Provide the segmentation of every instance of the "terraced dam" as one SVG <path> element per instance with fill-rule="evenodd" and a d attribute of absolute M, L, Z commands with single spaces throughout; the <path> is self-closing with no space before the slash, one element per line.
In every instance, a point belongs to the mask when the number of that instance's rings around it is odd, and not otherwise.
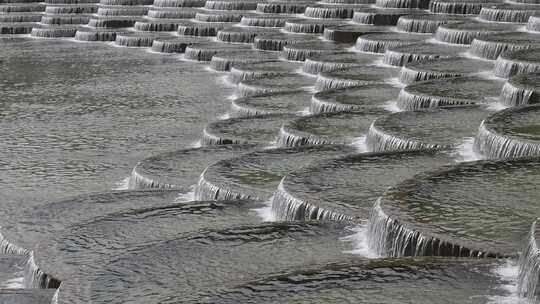
<path fill-rule="evenodd" d="M 540 303 L 540 0 L 0 0 L 0 304 L 228 304 L 374 303 L 381 304 L 532 304 Z"/>

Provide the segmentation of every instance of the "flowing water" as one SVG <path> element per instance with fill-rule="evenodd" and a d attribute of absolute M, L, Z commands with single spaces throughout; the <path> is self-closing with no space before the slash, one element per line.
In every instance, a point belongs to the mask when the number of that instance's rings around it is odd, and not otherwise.
<path fill-rule="evenodd" d="M 539 238 L 540 118 L 538 3 L 533 0 L 301 0 L 0 0 L 0 304 L 211 303 L 538 303 L 540 270 Z"/>

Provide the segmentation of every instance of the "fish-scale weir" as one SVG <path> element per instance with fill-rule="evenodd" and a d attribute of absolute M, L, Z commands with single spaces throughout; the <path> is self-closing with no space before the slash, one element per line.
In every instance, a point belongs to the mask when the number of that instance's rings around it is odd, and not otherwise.
<path fill-rule="evenodd" d="M 537 134 L 538 10 L 534 1 L 466 0 L 123 0 L 0 0 L 0 27 L 2 51 L 0 81 L 3 101 L 0 144 L 6 155 L 0 163 L 6 180 L 1 210 L 0 252 L 25 257 L 23 278 L 0 272 L 0 300 L 39 303 L 67 304 L 145 302 L 225 303 L 404 302 L 501 302 L 536 301 L 538 279 L 536 229 Z M 500 259 L 481 260 L 477 257 L 510 258 L 511 270 Z M 456 259 L 409 258 L 413 256 L 450 256 Z M 115 187 L 113 192 L 79 195 Z M 13 259 L 0 257 L 0 263 L 13 263 Z M 24 287 L 19 293 L 3 287 Z"/>
<path fill-rule="evenodd" d="M 536 156 L 540 155 L 540 148 L 538 118 L 540 111 L 540 106 L 536 105 L 534 106 L 524 106 L 515 108 L 511 108 L 494 114 L 483 121 L 479 128 L 475 139 L 474 146 L 475 150 L 490 159 L 511 158 L 527 156 Z"/>

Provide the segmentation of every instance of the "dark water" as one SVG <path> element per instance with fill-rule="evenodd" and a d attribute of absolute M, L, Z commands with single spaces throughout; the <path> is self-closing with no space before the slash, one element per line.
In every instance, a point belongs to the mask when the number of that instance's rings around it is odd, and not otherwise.
<path fill-rule="evenodd" d="M 1 133 L 1 148 L 3 155 L 0 165 L 4 208 L 22 203 L 35 205 L 45 198 L 52 199 L 79 193 L 110 189 L 127 176 L 131 168 L 140 160 L 160 152 L 187 147 L 198 139 L 201 128 L 228 107 L 226 102 L 212 106 L 212 111 L 204 111 L 219 96 L 226 96 L 227 89 L 218 79 L 194 64 L 179 61 L 176 57 L 152 54 L 140 50 L 112 47 L 102 44 L 76 43 L 58 40 L 3 39 L 2 44 L 1 84 L 2 90 L 1 123 L 2 129 L 11 131 Z M 211 82 L 204 90 L 193 86 L 186 90 L 187 81 L 196 83 Z"/>
<path fill-rule="evenodd" d="M 538 228 L 539 106 L 537 7 L 528 0 L 502 4 L 497 0 L 331 0 L 319 1 L 197 0 L 29 0 L 0 0 L 0 304 L 172 303 L 538 303 L 540 264 Z"/>

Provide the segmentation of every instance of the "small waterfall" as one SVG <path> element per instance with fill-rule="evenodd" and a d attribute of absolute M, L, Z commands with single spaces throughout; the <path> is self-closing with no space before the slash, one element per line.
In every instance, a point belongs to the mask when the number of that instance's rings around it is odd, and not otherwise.
<path fill-rule="evenodd" d="M 526 23 L 531 15 L 538 14 L 537 7 L 526 6 L 522 7 L 515 6 L 507 8 L 503 7 L 488 7 L 490 6 L 482 8 L 479 14 L 479 18 L 483 20 L 498 22 L 522 23 Z"/>
<path fill-rule="evenodd" d="M 224 72 L 225 71 L 229 71 L 234 63 L 234 58 L 217 57 L 215 54 L 210 61 L 210 68 L 214 70 L 215 71 L 220 71 Z"/>
<path fill-rule="evenodd" d="M 198 12 L 195 16 L 195 20 L 202 22 L 240 22 L 243 16 L 243 14 L 235 14 L 217 13 L 213 13 L 207 12 L 209 13 Z"/>
<path fill-rule="evenodd" d="M 40 22 L 42 18 L 42 16 L 43 15 L 35 13 L 37 14 L 8 14 L 0 15 L 0 23 L 15 23 L 34 22 Z"/>
<path fill-rule="evenodd" d="M 230 139 L 222 138 L 213 134 L 212 134 L 205 129 L 203 129 L 203 133 L 201 137 L 201 145 L 204 146 L 222 145 L 235 144 L 240 144 L 244 143 L 237 139 Z"/>
<path fill-rule="evenodd" d="M 154 0 L 153 5 L 156 7 L 167 7 L 171 8 L 188 7 L 204 7 L 206 2 L 206 0 Z"/>
<path fill-rule="evenodd" d="M 407 8 L 411 9 L 415 8 L 426 9 L 429 7 L 430 0 L 377 0 L 375 4 L 377 7 L 382 8 Z"/>
<path fill-rule="evenodd" d="M 518 74 L 527 74 L 531 73 L 540 72 L 540 62 L 535 62 L 519 61 L 518 59 L 514 60 L 510 58 L 505 58 L 509 54 L 514 54 L 512 53 L 505 53 L 499 56 L 495 62 L 494 71 L 495 76 L 504 78 L 508 78 Z M 530 49 L 524 51 L 539 52 L 540 49 Z"/>
<path fill-rule="evenodd" d="M 532 225 L 527 240 L 527 242 L 519 260 L 518 289 L 519 295 L 528 298 L 531 303 L 537 302 L 539 290 L 538 286 L 540 274 L 540 250 L 538 242 L 540 238 L 540 231 L 537 227 L 537 220 Z"/>
<path fill-rule="evenodd" d="M 219 52 L 219 50 L 212 48 L 208 49 L 200 48 L 196 48 L 191 46 L 187 46 L 185 50 L 184 57 L 185 59 L 190 60 L 207 62 L 211 61 L 212 57 Z"/>
<path fill-rule="evenodd" d="M 388 216 L 381 207 L 381 199 L 379 198 L 376 202 L 371 212 L 368 227 L 368 239 L 369 247 L 381 256 L 397 257 L 412 256 L 441 256 L 464 257 L 476 257 L 480 258 L 487 257 L 495 257 L 495 255 L 490 253 L 473 250 L 457 245 L 451 243 L 441 239 L 425 236 L 421 233 L 410 229 L 398 221 Z"/>
<path fill-rule="evenodd" d="M 362 52 L 377 53 L 385 53 L 387 49 L 395 47 L 403 46 L 408 45 L 415 43 L 416 42 L 406 39 L 379 39 L 378 37 L 372 38 L 370 34 L 367 35 L 358 37 L 358 38 L 354 47 L 357 50 Z M 378 35 L 377 33 L 372 35 Z"/>
<path fill-rule="evenodd" d="M 216 36 L 220 30 L 224 29 L 228 25 L 225 23 L 193 23 L 189 24 L 182 24 L 178 26 L 177 33 L 182 36 L 201 36 L 203 37 Z"/>
<path fill-rule="evenodd" d="M 90 18 L 89 16 L 81 15 L 53 15 L 49 16 L 43 16 L 41 20 L 42 24 L 52 25 L 73 24 L 73 25 L 80 24 L 85 24 L 85 25 L 89 22 Z"/>
<path fill-rule="evenodd" d="M 252 196 L 234 192 L 228 189 L 225 189 L 219 186 L 213 184 L 205 179 L 206 169 L 201 175 L 199 181 L 195 187 L 194 196 L 195 200 L 203 201 L 214 200 L 235 200 L 246 199 L 263 200 L 262 198 L 254 197 Z"/>
<path fill-rule="evenodd" d="M 230 43 L 254 43 L 254 38 L 258 35 L 262 32 L 248 31 L 226 30 L 220 30 L 217 34 L 217 40 L 220 41 Z"/>
<path fill-rule="evenodd" d="M 364 85 L 376 82 L 375 81 L 367 80 L 342 79 L 338 78 L 331 74 L 329 75 L 324 73 L 320 73 L 317 77 L 315 85 L 315 88 L 317 92 L 333 89 L 337 89 Z"/>
<path fill-rule="evenodd" d="M 471 44 L 474 39 L 484 37 L 487 35 L 485 32 L 479 31 L 474 31 L 458 30 L 440 27 L 435 31 L 435 39 L 439 41 L 448 43 L 453 44 L 460 44 L 462 45 Z"/>
<path fill-rule="evenodd" d="M 62 27 L 56 26 L 54 27 L 34 27 L 31 31 L 30 35 L 34 37 L 43 38 L 55 38 L 74 37 L 77 31 L 77 27 Z"/>
<path fill-rule="evenodd" d="M 480 126 L 474 142 L 474 146 L 475 152 L 479 153 L 490 159 L 496 159 L 513 158 L 527 156 L 536 156 L 540 155 L 540 143 L 536 142 L 531 142 L 524 140 L 514 138 L 507 136 L 501 135 L 487 127 L 486 126 L 486 121 L 483 121 Z"/>
<path fill-rule="evenodd" d="M 134 25 L 134 29 L 139 31 L 154 32 L 168 32 L 177 31 L 179 25 L 179 21 L 173 21 L 167 22 L 161 21 L 153 22 L 147 21 L 143 22 L 137 21 Z"/>
<path fill-rule="evenodd" d="M 35 25 L 35 23 L 3 23 L 1 24 L 0 25 L 0 34 L 14 35 L 29 34 L 31 33 L 33 28 Z"/>
<path fill-rule="evenodd" d="M 258 36 L 254 38 L 253 47 L 253 48 L 257 50 L 274 51 L 282 51 L 285 45 L 292 43 L 288 41 L 283 39 L 275 39 L 270 37 Z"/>
<path fill-rule="evenodd" d="M 383 59 L 383 63 L 394 66 L 403 66 L 409 63 L 412 63 L 417 61 L 426 60 L 431 60 L 444 57 L 438 54 L 419 54 L 409 53 L 392 50 L 387 50 L 384 55 Z"/>
<path fill-rule="evenodd" d="M 411 84 L 415 82 L 430 80 L 457 77 L 464 76 L 459 73 L 444 72 L 436 71 L 429 71 L 415 70 L 409 67 L 405 66 L 401 68 L 399 76 L 399 81 L 407 85 Z"/>
<path fill-rule="evenodd" d="M 501 96 L 500 101 L 504 104 L 508 106 L 518 106 L 530 104 L 535 103 L 540 103 L 540 94 L 539 90 L 535 90 L 534 88 L 518 87 L 512 84 L 512 82 L 506 82 L 502 88 L 500 96 Z M 527 77 L 527 75 L 523 75 L 523 77 Z"/>
<path fill-rule="evenodd" d="M 385 133 L 384 131 L 376 127 L 376 119 L 371 125 L 368 131 L 365 142 L 369 151 L 378 152 L 390 151 L 405 150 L 430 149 L 441 148 L 441 146 L 436 144 L 426 144 L 415 140 L 407 139 L 400 138 L 390 134 Z"/>
<path fill-rule="evenodd" d="M 75 40 L 82 41 L 94 41 L 107 42 L 111 42 L 116 40 L 117 32 L 113 31 L 106 31 L 78 30 L 75 35 Z"/>
<path fill-rule="evenodd" d="M 280 129 L 277 140 L 277 145 L 280 147 L 296 147 L 306 145 L 318 145 L 331 144 L 334 142 L 320 138 L 320 137 L 309 134 L 305 136 L 293 133 L 295 132 L 284 126 L 283 125 Z"/>
<path fill-rule="evenodd" d="M 340 26 L 325 27 L 323 34 L 323 40 L 330 41 L 337 43 L 343 44 L 348 43 L 355 43 L 359 36 L 366 34 L 366 29 L 359 28 L 363 26 L 353 25 L 338 25 Z"/>
<path fill-rule="evenodd" d="M 466 15 L 478 15 L 482 8 L 486 4 L 481 2 L 477 2 L 455 1 L 455 2 L 444 0 L 446 1 L 431 1 L 429 8 L 430 12 L 437 14 L 443 14 Z"/>
<path fill-rule="evenodd" d="M 353 110 L 356 107 L 349 105 L 339 104 L 330 102 L 326 102 L 317 98 L 315 93 L 312 98 L 309 109 L 309 112 L 313 114 L 329 113 L 340 112 L 345 112 Z"/>
<path fill-rule="evenodd" d="M 284 27 L 286 21 L 291 18 L 287 16 L 281 16 L 277 15 L 275 16 L 245 16 L 241 18 L 240 24 L 245 26 L 264 27 L 268 27 L 272 28 L 279 27 Z"/>
<path fill-rule="evenodd" d="M 154 34 L 155 35 L 144 35 L 140 33 L 136 35 L 128 34 L 117 34 L 115 42 L 116 45 L 126 47 L 151 47 L 154 40 L 155 39 L 159 37 Z"/>
<path fill-rule="evenodd" d="M 166 39 L 157 39 L 153 41 L 152 46 L 152 51 L 156 52 L 167 53 L 184 53 L 186 49 L 188 46 L 193 44 L 195 42 L 191 42 L 188 40 L 183 40 L 185 39 L 180 40 Z"/>
<path fill-rule="evenodd" d="M 123 7 L 112 6 L 108 7 L 102 7 L 98 8 L 97 13 L 97 15 L 102 16 L 110 16 L 114 17 L 119 16 L 142 16 L 146 15 L 149 9 L 148 7 L 134 6 L 125 6 Z"/>
<path fill-rule="evenodd" d="M 101 5 L 116 5 L 133 6 L 148 5 L 152 5 L 154 1 L 152 0 L 100 0 L 99 3 Z M 65 2 L 65 0 L 47 0 L 48 3 L 57 2 Z M 81 0 L 69 0 L 67 1 L 71 1 L 74 3 L 82 3 Z M 84 0 L 90 2 L 96 2 L 93 0 Z"/>
<path fill-rule="evenodd" d="M 73 6 L 57 5 L 53 6 L 49 5 L 45 8 L 45 13 L 48 14 L 93 14 L 97 13 L 97 6 L 93 4 L 87 4 L 85 5 L 77 5 Z"/>
<path fill-rule="evenodd" d="M 212 10 L 223 10 L 227 11 L 238 10 L 256 10 L 257 6 L 257 2 L 253 1 L 225 1 L 219 0 L 221 1 L 208 0 L 206 3 L 204 7 L 207 9 Z"/>
<path fill-rule="evenodd" d="M 472 55 L 482 58 L 493 60 L 497 59 L 502 52 L 510 52 L 529 49 L 539 45 L 537 45 L 526 43 L 513 43 L 510 41 L 506 42 L 502 41 L 494 41 L 479 39 L 474 39 L 471 44 L 469 51 Z"/>
<path fill-rule="evenodd" d="M 283 178 L 276 191 L 274 194 L 272 202 L 272 211 L 276 219 L 282 221 L 314 220 L 325 220 L 349 222 L 354 222 L 355 218 L 349 215 L 347 215 L 328 210 L 296 198 L 288 193 L 283 184 L 286 178 Z"/>
<path fill-rule="evenodd" d="M 310 58 L 306 58 L 302 67 L 302 71 L 308 74 L 316 75 L 323 72 L 329 72 L 338 70 L 348 68 L 355 66 L 356 65 L 352 63 L 330 62 L 311 60 Z"/>
<path fill-rule="evenodd" d="M 8 13 L 39 12 L 43 12 L 45 9 L 45 5 L 41 3 L 37 3 L 30 5 L 25 4 L 21 4 L 11 3 L 13 4 L 8 4 L 0 6 L 0 13 Z"/>
<path fill-rule="evenodd" d="M 45 273 L 39 268 L 35 262 L 33 252 L 31 252 L 28 258 L 25 266 L 24 277 L 24 284 L 25 288 L 58 288 L 60 285 L 60 281 Z"/>
<path fill-rule="evenodd" d="M 327 52 L 329 53 L 335 51 L 335 50 L 310 49 L 309 46 L 298 48 L 293 44 L 292 46 L 283 46 L 282 55 L 283 58 L 287 60 L 294 61 L 304 61 L 309 57 Z"/>
<path fill-rule="evenodd" d="M 316 7 L 307 7 L 304 13 L 306 17 L 321 19 L 352 19 L 354 11 L 354 7 L 340 6 L 337 7 L 333 6 L 325 7 L 327 6 L 320 6 Z"/>
<path fill-rule="evenodd" d="M 137 164 L 133 169 L 129 178 L 128 189 L 132 190 L 141 189 L 172 189 L 176 187 L 175 185 L 160 182 L 149 178 L 141 174 L 137 171 L 139 164 Z"/>
<path fill-rule="evenodd" d="M 246 97 L 260 95 L 274 93 L 280 92 L 281 90 L 277 88 L 268 87 L 253 85 L 248 84 L 250 83 L 240 82 L 237 87 L 238 96 L 242 97 Z M 282 91 L 288 91 L 286 89 Z"/>
<path fill-rule="evenodd" d="M 155 9 L 150 9 L 147 14 L 147 17 L 151 18 L 162 19 L 189 19 L 193 18 L 197 15 L 196 11 L 192 10 L 184 9 L 157 9 L 153 8 Z"/>
<path fill-rule="evenodd" d="M 98 18 L 91 18 L 89 21 L 88 26 L 96 28 L 122 28 L 133 27 L 136 21 L 141 19 L 138 17 L 116 17 L 112 18 L 106 17 L 100 17 Z"/>
<path fill-rule="evenodd" d="M 399 19 L 397 23 L 397 29 L 407 32 L 422 33 L 435 33 L 437 29 L 440 25 L 445 24 L 449 22 L 449 20 L 441 19 L 426 18 L 422 19 L 421 17 L 415 17 L 414 15 L 410 17 L 405 16 Z"/>
<path fill-rule="evenodd" d="M 433 108 L 445 106 L 466 105 L 471 104 L 471 101 L 461 100 L 457 100 L 448 99 L 443 97 L 424 95 L 415 95 L 407 92 L 406 88 L 399 93 L 397 103 L 398 107 L 402 110 L 407 111 L 413 111 L 428 108 Z"/>
<path fill-rule="evenodd" d="M 27 249 L 23 248 L 12 243 L 9 240 L 5 239 L 4 235 L 0 232 L 0 254 L 10 254 L 25 255 L 29 255 L 30 253 Z"/>
<path fill-rule="evenodd" d="M 233 100 L 231 103 L 230 116 L 233 118 L 241 118 L 252 117 L 271 114 L 271 112 L 256 109 L 237 104 L 237 100 Z"/>
<path fill-rule="evenodd" d="M 263 13 L 280 14 L 300 14 L 304 13 L 308 4 L 306 2 L 302 2 L 282 1 L 284 2 L 276 1 L 272 1 L 270 2 L 266 2 L 258 3 L 256 8 L 257 12 Z"/>
<path fill-rule="evenodd" d="M 407 12 L 397 13 L 388 12 L 388 13 L 379 12 L 361 11 L 354 12 L 352 21 L 359 24 L 376 25 L 386 25 L 391 26 L 396 25 L 401 16 L 404 16 L 408 14 Z"/>
<path fill-rule="evenodd" d="M 278 71 L 275 72 L 270 70 L 266 71 L 267 70 L 245 70 L 236 68 L 233 66 L 230 70 L 229 80 L 233 83 L 237 84 L 243 81 L 247 81 L 259 79 L 269 77 L 276 77 L 287 74 L 286 72 L 282 72 Z"/>
<path fill-rule="evenodd" d="M 327 26 L 331 26 L 340 25 L 340 23 L 324 21 L 317 22 L 317 21 L 312 22 L 308 22 L 304 19 L 297 21 L 288 21 L 285 23 L 284 30 L 288 32 L 294 33 L 317 34 L 322 34 Z M 310 21 L 312 20 L 307 20 Z"/>

